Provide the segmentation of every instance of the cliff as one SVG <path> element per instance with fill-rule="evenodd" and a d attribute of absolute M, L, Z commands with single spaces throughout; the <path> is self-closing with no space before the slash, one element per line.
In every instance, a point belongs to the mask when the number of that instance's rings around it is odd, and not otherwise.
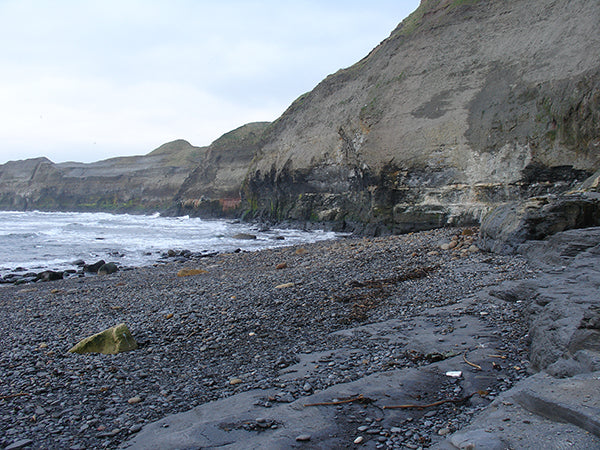
<path fill-rule="evenodd" d="M 475 223 L 495 204 L 542 194 L 562 192 L 591 173 L 600 166 L 600 24 L 600 8 L 596 0 L 553 1 L 549 0 L 474 1 L 427 0 L 363 60 L 326 78 L 311 92 L 299 98 L 267 131 L 259 153 L 250 167 L 244 188 L 246 206 L 254 216 L 275 219 L 334 221 L 342 227 L 364 224 L 373 232 L 385 231 L 404 232 L 445 225 Z"/>
<path fill-rule="evenodd" d="M 12 161 L 0 166 L 0 209 L 25 210 L 32 209 L 49 210 L 135 212 L 163 212 L 209 216 L 219 216 L 236 213 L 240 204 L 240 187 L 248 166 L 257 149 L 258 138 L 268 123 L 263 122 L 245 125 L 224 135 L 207 147 L 195 147 L 183 139 L 165 144 L 144 156 L 114 158 L 88 164 L 72 162 L 56 164 L 46 158 Z"/>
<path fill-rule="evenodd" d="M 138 156 L 114 158 L 88 164 L 72 162 L 56 164 L 46 158 L 40 158 L 21 161 L 12 161 L 0 166 L 0 208 L 4 209 L 25 210 L 29 209 L 48 210 L 142 212 L 161 210 L 171 206 L 173 197 L 187 176 L 201 161 L 206 149 L 195 147 L 182 139 L 164 145 L 145 156 Z"/>
<path fill-rule="evenodd" d="M 496 205 L 541 195 L 566 192 L 600 168 L 600 6 L 596 0 L 572 0 L 564 3 L 553 0 L 423 0 L 419 8 L 361 61 L 326 78 L 310 92 L 298 98 L 276 122 L 248 124 L 226 134 L 207 147 L 194 147 L 183 140 L 168 144 L 145 156 L 113 159 L 91 164 L 54 164 L 45 158 L 0 165 L 0 209 L 54 209 L 139 211 L 166 210 L 174 214 L 209 216 L 238 216 L 268 220 L 330 222 L 339 229 L 361 229 L 371 233 L 399 233 L 444 226 L 476 223 Z"/>

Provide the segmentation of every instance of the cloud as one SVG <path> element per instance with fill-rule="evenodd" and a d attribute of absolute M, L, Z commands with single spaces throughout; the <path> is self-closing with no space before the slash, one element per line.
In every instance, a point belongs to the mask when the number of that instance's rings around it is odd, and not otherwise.
<path fill-rule="evenodd" d="M 389 34 L 399 21 L 418 5 L 418 0 L 406 2 L 375 1 L 368 3 L 353 1 L 243 2 L 239 1 L 215 2 L 184 0 L 156 1 L 72 0 L 0 0 L 0 50 L 4 61 L 0 76 L 0 161 L 44 155 L 56 161 L 69 160 L 91 161 L 118 155 L 147 153 L 167 141 L 183 137 L 196 145 L 206 145 L 224 133 L 249 121 L 275 120 L 298 95 L 311 89 L 328 74 L 357 61 Z"/>

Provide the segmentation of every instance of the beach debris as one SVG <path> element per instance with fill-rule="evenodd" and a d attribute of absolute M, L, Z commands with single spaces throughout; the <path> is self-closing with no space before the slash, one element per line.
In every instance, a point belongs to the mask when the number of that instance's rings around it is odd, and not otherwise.
<path fill-rule="evenodd" d="M 422 405 L 416 404 L 395 405 L 389 406 L 383 406 L 383 409 L 423 409 L 438 406 L 447 403 L 461 404 L 467 401 L 472 397 L 477 394 L 477 395 L 484 396 L 488 394 L 486 391 L 477 391 L 473 393 L 464 397 L 447 399 L 442 400 L 427 404 Z"/>
<path fill-rule="evenodd" d="M 177 274 L 178 277 L 184 277 L 191 276 L 208 273 L 209 272 L 203 269 L 181 269 Z"/>
<path fill-rule="evenodd" d="M 292 287 L 294 286 L 294 283 L 290 282 L 291 283 L 286 283 L 275 286 L 275 289 L 282 289 Z"/>
<path fill-rule="evenodd" d="M 363 396 L 365 395 L 361 394 L 360 395 L 346 399 L 342 399 L 340 400 L 336 399 L 330 402 L 324 402 L 312 403 L 303 405 L 304 407 L 319 406 L 327 406 L 338 405 L 355 402 L 366 403 L 371 403 L 375 400 Z"/>
<path fill-rule="evenodd" d="M 124 322 L 94 335 L 86 338 L 78 343 L 69 350 L 70 353 L 77 353 L 79 354 L 90 353 L 115 354 L 136 349 L 138 346 L 129 329 Z"/>
<path fill-rule="evenodd" d="M 454 378 L 460 378 L 462 375 L 462 371 L 447 371 L 446 374 L 446 376 Z"/>
<path fill-rule="evenodd" d="M 479 370 L 482 370 L 482 367 L 477 364 L 471 362 L 467 360 L 466 356 L 466 352 L 464 353 L 463 354 L 463 358 L 464 362 L 473 367 Z"/>
<path fill-rule="evenodd" d="M 0 400 L 5 400 L 18 397 L 25 396 L 31 396 L 32 394 L 24 392 L 22 392 L 18 393 L 5 395 L 0 395 Z"/>

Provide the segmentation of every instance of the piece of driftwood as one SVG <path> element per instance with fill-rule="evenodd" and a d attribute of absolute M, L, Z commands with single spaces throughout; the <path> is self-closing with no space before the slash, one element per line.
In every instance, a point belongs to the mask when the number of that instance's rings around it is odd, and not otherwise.
<path fill-rule="evenodd" d="M 337 405 L 355 402 L 369 403 L 373 401 L 361 394 L 356 397 L 354 397 L 347 399 L 335 401 L 327 402 L 322 402 L 307 404 L 303 405 L 306 407 L 313 406 L 326 406 Z"/>
<path fill-rule="evenodd" d="M 466 355 L 466 351 L 463 355 L 463 359 L 465 363 L 466 363 L 472 367 L 473 367 L 479 370 L 482 370 L 482 367 L 478 365 L 467 360 Z"/>

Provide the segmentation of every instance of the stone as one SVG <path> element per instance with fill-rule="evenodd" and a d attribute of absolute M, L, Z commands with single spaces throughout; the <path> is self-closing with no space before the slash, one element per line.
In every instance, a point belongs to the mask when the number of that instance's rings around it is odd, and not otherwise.
<path fill-rule="evenodd" d="M 130 404 L 136 404 L 142 402 L 143 400 L 142 398 L 138 396 L 134 396 L 134 397 L 128 399 L 127 402 Z"/>
<path fill-rule="evenodd" d="M 201 274 L 205 274 L 209 272 L 203 269 L 181 269 L 177 274 L 178 277 L 182 277 L 193 276 Z"/>
<path fill-rule="evenodd" d="M 355 444 L 360 444 L 364 442 L 364 438 L 365 437 L 359 436 L 352 442 Z"/>
<path fill-rule="evenodd" d="M 243 383 L 243 382 L 244 381 L 239 378 L 234 378 L 229 381 L 230 386 L 231 385 L 235 385 Z"/>
<path fill-rule="evenodd" d="M 295 440 L 299 442 L 307 442 L 311 440 L 311 435 L 309 434 L 302 434 L 298 436 L 297 436 Z"/>
<path fill-rule="evenodd" d="M 129 428 L 129 433 L 134 434 L 138 432 L 143 428 L 142 424 L 135 424 Z"/>
<path fill-rule="evenodd" d="M 119 269 L 117 265 L 113 262 L 109 262 L 101 266 L 97 271 L 98 275 L 106 275 L 116 273 Z"/>
<path fill-rule="evenodd" d="M 275 289 L 283 289 L 293 287 L 295 284 L 291 282 L 290 283 L 286 283 L 275 286 Z"/>
<path fill-rule="evenodd" d="M 288 267 L 287 265 L 288 264 L 284 262 L 279 264 L 276 267 L 277 271 L 278 270 L 284 269 Z"/>
<path fill-rule="evenodd" d="M 62 279 L 63 279 L 64 272 L 57 272 L 49 270 L 37 274 L 37 276 L 36 276 L 38 280 L 46 282 L 49 281 L 54 281 Z"/>
<path fill-rule="evenodd" d="M 85 264 L 83 267 L 83 271 L 89 273 L 97 273 L 100 268 L 101 267 L 107 263 L 103 260 L 100 260 L 93 264 L 89 265 L 90 264 Z"/>
<path fill-rule="evenodd" d="M 20 439 L 16 441 L 15 441 L 6 447 L 5 448 L 4 450 L 15 450 L 20 449 L 24 447 L 29 446 L 33 444 L 33 441 L 30 439 Z"/>
<path fill-rule="evenodd" d="M 243 233 L 239 233 L 232 236 L 233 239 L 244 240 L 253 240 L 257 239 L 257 236 L 252 234 Z"/>
<path fill-rule="evenodd" d="M 70 349 L 69 352 L 82 354 L 87 353 L 93 353 L 114 354 L 137 349 L 138 346 L 129 329 L 124 322 L 115 326 L 89 337 L 84 339 Z"/>

